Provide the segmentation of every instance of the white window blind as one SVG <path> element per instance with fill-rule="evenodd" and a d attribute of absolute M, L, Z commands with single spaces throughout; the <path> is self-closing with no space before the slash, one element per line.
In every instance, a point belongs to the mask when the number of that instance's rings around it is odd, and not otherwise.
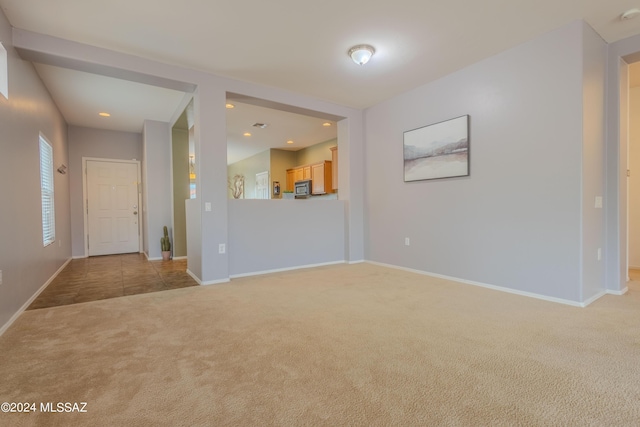
<path fill-rule="evenodd" d="M 52 147 L 44 137 L 40 136 L 39 142 L 40 148 L 40 164 L 41 186 L 42 210 L 43 245 L 47 246 L 55 241 L 55 222 L 54 199 L 54 186 L 53 163 L 53 151 Z"/>

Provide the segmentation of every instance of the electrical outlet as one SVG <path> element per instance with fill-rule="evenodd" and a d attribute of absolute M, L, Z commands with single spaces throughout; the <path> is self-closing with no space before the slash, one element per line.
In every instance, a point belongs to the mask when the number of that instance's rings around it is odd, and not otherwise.
<path fill-rule="evenodd" d="M 224 244 L 219 244 L 219 254 L 224 254 L 226 251 L 226 245 Z"/>
<path fill-rule="evenodd" d="M 602 252 L 601 248 L 598 248 L 597 253 L 597 260 L 600 261 L 601 261 L 602 257 Z"/>
<path fill-rule="evenodd" d="M 205 210 L 206 212 L 210 212 L 212 210 L 212 206 L 210 202 L 205 202 Z"/>
<path fill-rule="evenodd" d="M 410 246 L 410 239 L 409 237 L 405 237 L 405 246 Z"/>
<path fill-rule="evenodd" d="M 603 198 L 600 196 L 596 196 L 595 199 L 595 208 L 602 208 L 603 206 Z"/>

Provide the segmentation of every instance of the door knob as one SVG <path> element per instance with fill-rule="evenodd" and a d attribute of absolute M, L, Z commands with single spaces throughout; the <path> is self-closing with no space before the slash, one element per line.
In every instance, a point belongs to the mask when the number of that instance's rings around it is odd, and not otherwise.
<path fill-rule="evenodd" d="M 136 211 L 134 211 L 133 214 L 136 215 L 139 213 Z"/>

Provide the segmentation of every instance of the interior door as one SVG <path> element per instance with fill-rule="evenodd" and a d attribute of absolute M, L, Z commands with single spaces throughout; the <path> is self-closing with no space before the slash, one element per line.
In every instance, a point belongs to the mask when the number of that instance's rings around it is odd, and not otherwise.
<path fill-rule="evenodd" d="M 269 175 L 268 171 L 256 174 L 255 199 L 269 199 L 270 194 L 269 189 Z"/>
<path fill-rule="evenodd" d="M 125 253 L 139 252 L 139 236 L 138 181 L 138 164 L 88 160 L 86 164 L 87 168 L 87 209 L 89 256 Z"/>

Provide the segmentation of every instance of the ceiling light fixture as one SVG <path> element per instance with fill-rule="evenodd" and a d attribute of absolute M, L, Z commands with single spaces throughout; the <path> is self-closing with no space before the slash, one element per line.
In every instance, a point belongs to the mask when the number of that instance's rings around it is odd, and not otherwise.
<path fill-rule="evenodd" d="M 640 9 L 635 8 L 633 9 L 628 10 L 621 15 L 620 18 L 622 21 L 629 20 L 635 18 L 639 15 L 640 15 Z"/>
<path fill-rule="evenodd" d="M 228 109 L 232 109 L 235 108 L 235 105 L 230 103 L 226 103 L 225 107 Z"/>
<path fill-rule="evenodd" d="M 251 133 L 247 132 L 246 131 L 243 135 L 247 137 L 251 136 Z"/>
<path fill-rule="evenodd" d="M 251 126 L 263 129 L 264 129 L 269 125 L 262 123 L 255 123 Z"/>
<path fill-rule="evenodd" d="M 375 52 L 375 50 L 371 45 L 358 45 L 353 47 L 349 49 L 348 54 L 356 64 L 360 65 L 364 65 L 368 62 Z"/>
<path fill-rule="evenodd" d="M 112 115 L 106 112 L 101 112 L 97 114 L 102 117 L 109 117 Z"/>
<path fill-rule="evenodd" d="M 322 124 L 322 126 L 327 127 L 333 126 L 332 125 L 332 124 L 328 122 L 326 122 Z"/>
<path fill-rule="evenodd" d="M 289 140 L 288 139 L 287 144 L 292 144 L 295 142 L 291 140 Z"/>

